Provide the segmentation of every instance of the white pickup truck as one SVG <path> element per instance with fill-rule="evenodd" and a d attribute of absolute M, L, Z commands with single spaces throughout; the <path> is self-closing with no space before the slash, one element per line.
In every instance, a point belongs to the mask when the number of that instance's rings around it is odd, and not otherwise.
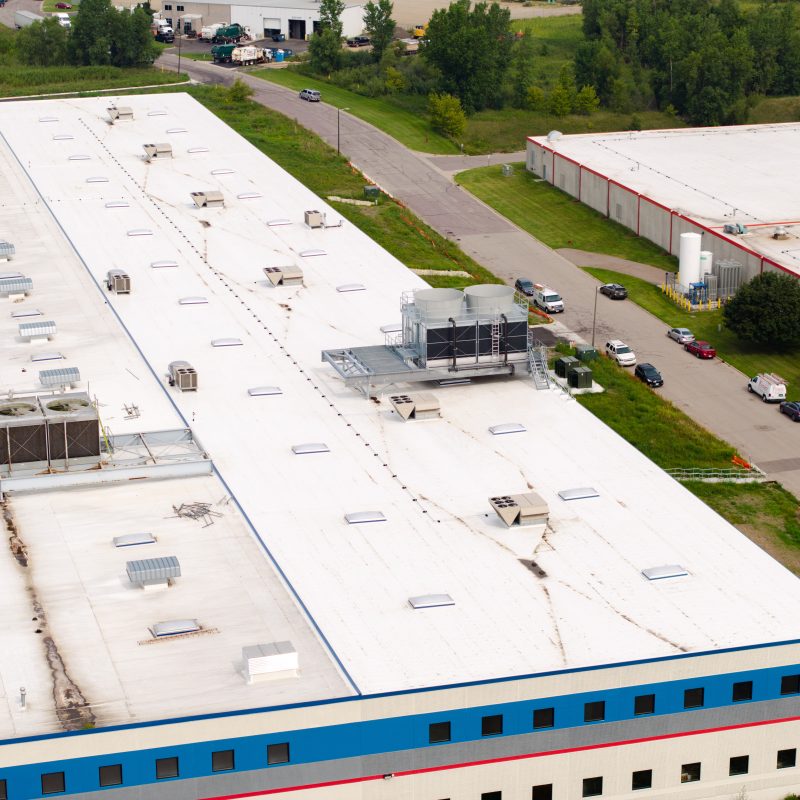
<path fill-rule="evenodd" d="M 747 384 L 748 391 L 760 396 L 763 402 L 780 402 L 786 399 L 786 381 L 778 375 L 771 373 L 756 374 Z"/>
<path fill-rule="evenodd" d="M 536 306 L 548 313 L 559 313 L 564 311 L 564 304 L 560 295 L 552 289 L 539 283 L 534 284 L 533 301 Z"/>

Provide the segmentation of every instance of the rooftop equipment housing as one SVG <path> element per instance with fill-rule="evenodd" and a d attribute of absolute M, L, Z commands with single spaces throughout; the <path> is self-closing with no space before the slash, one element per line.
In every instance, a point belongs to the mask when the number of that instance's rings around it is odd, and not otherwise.
<path fill-rule="evenodd" d="M 118 120 L 133 120 L 134 116 L 133 109 L 127 106 L 112 106 L 108 108 L 108 112 L 112 125 Z"/>
<path fill-rule="evenodd" d="M 191 196 L 195 204 L 198 208 L 209 207 L 224 207 L 224 198 L 222 192 L 215 190 L 207 190 L 205 191 L 199 191 L 191 192 Z"/>
<path fill-rule="evenodd" d="M 177 388 L 181 391 L 196 391 L 198 387 L 198 378 L 197 373 L 193 367 L 186 361 L 176 361 L 169 364 L 168 370 L 169 380 L 169 385 Z"/>
<path fill-rule="evenodd" d="M 317 210 L 306 210 L 304 216 L 305 224 L 312 229 L 321 228 L 325 227 L 325 215 L 321 212 Z"/>
<path fill-rule="evenodd" d="M 33 322 L 20 322 L 18 325 L 19 336 L 23 341 L 30 342 L 46 340 L 50 340 L 55 336 L 57 328 L 56 323 L 52 321 L 41 320 Z"/>
<path fill-rule="evenodd" d="M 151 161 L 160 158 L 173 158 L 172 147 L 171 143 L 154 143 L 152 144 L 144 144 L 143 148 L 145 152 L 145 161 Z"/>
<path fill-rule="evenodd" d="M 106 284 L 108 290 L 117 294 L 129 294 L 131 291 L 131 280 L 128 274 L 122 270 L 116 269 L 107 271 Z"/>
<path fill-rule="evenodd" d="M 299 656 L 291 641 L 282 641 L 243 647 L 242 651 L 242 657 L 244 664 L 244 672 L 249 683 L 260 680 L 270 680 L 292 677 L 296 677 L 299 667 Z"/>
<path fill-rule="evenodd" d="M 404 421 L 411 419 L 422 419 L 439 418 L 441 414 L 441 408 L 438 398 L 431 393 L 422 393 L 393 395 L 389 398 L 393 408 Z"/>
<path fill-rule="evenodd" d="M 273 286 L 303 285 L 303 272 L 299 267 L 292 265 L 272 267 L 265 267 L 264 272 L 269 283 Z"/>
<path fill-rule="evenodd" d="M 11 260 L 15 254 L 15 245 L 5 240 L 0 240 L 0 260 L 5 261 Z"/>
<path fill-rule="evenodd" d="M 507 527 L 514 525 L 523 526 L 527 525 L 546 524 L 549 518 L 549 509 L 545 500 L 535 492 L 531 492 L 523 494 L 493 497 L 488 500 L 497 514 Z"/>
<path fill-rule="evenodd" d="M 80 373 L 78 367 L 65 367 L 56 369 L 40 371 L 38 376 L 41 385 L 47 388 L 57 388 L 61 389 L 72 388 L 80 382 Z"/>
<path fill-rule="evenodd" d="M 0 279 L 0 296 L 6 296 L 12 299 L 16 297 L 22 297 L 29 294 L 33 291 L 33 278 L 22 276 L 17 277 Z"/>
<path fill-rule="evenodd" d="M 154 585 L 168 585 L 175 578 L 181 575 L 180 565 L 176 556 L 167 556 L 156 558 L 128 561 L 126 565 L 126 572 L 131 583 L 142 588 Z"/>

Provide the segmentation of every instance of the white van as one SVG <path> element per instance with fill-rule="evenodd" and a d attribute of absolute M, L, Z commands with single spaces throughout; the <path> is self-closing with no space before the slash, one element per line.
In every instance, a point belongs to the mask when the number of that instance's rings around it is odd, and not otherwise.
<path fill-rule="evenodd" d="M 564 311 L 564 304 L 560 295 L 549 287 L 536 283 L 538 284 L 534 284 L 533 301 L 536 306 L 549 313 L 559 313 Z"/>
<path fill-rule="evenodd" d="M 69 14 L 63 13 L 56 13 L 53 15 L 58 21 L 61 26 L 65 28 L 71 28 L 71 23 Z"/>
<path fill-rule="evenodd" d="M 763 402 L 780 402 L 786 399 L 786 382 L 779 376 L 775 374 L 766 373 L 759 374 L 750 379 L 747 385 L 747 390 L 760 396 Z"/>

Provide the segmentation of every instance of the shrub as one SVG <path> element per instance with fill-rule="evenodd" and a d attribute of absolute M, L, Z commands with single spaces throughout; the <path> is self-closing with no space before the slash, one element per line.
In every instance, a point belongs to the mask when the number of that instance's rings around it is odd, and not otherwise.
<path fill-rule="evenodd" d="M 394 66 L 388 66 L 385 72 L 385 84 L 387 91 L 391 93 L 396 92 L 402 92 L 406 87 L 406 80 L 402 73 Z"/>
<path fill-rule="evenodd" d="M 547 99 L 543 89 L 537 86 L 532 86 L 527 89 L 526 107 L 534 111 L 540 111 L 545 109 Z"/>
<path fill-rule="evenodd" d="M 776 272 L 767 272 L 742 285 L 734 297 L 724 306 L 723 314 L 726 326 L 744 340 L 780 349 L 800 346 L 800 281 L 794 277 Z"/>
<path fill-rule="evenodd" d="M 234 82 L 227 90 L 227 98 L 230 103 L 242 103 L 245 101 L 250 99 L 254 93 L 254 90 L 246 83 L 239 78 L 237 78 Z"/>
<path fill-rule="evenodd" d="M 562 117 L 568 114 L 572 111 L 572 98 L 568 89 L 559 83 L 550 93 L 547 104 L 549 113 L 558 117 Z"/>
<path fill-rule="evenodd" d="M 466 116 L 458 98 L 445 93 L 440 94 L 430 93 L 428 100 L 428 112 L 431 118 L 432 127 L 441 133 L 452 138 L 456 138 L 462 135 L 466 126 Z"/>
<path fill-rule="evenodd" d="M 576 96 L 574 106 L 574 110 L 578 113 L 589 115 L 598 109 L 600 102 L 595 90 L 593 86 L 583 86 Z"/>

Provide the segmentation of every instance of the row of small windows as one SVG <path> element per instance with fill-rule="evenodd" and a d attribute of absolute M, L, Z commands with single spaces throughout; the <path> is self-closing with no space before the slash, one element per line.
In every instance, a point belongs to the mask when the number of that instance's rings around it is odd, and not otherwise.
<path fill-rule="evenodd" d="M 633 771 L 631 777 L 631 791 L 653 788 L 653 769 Z M 597 797 L 603 795 L 603 776 L 596 776 L 582 779 L 582 797 Z M 695 762 L 681 765 L 680 778 L 681 783 L 693 782 L 701 780 L 701 762 Z M 748 774 L 749 770 L 749 755 L 730 757 L 729 766 L 729 776 L 737 776 Z M 777 756 L 777 769 L 796 767 L 796 748 L 778 751 Z M 542 784 L 532 787 L 532 800 L 553 800 L 553 784 Z M 493 791 L 481 793 L 481 800 L 502 800 L 502 791 Z"/>
<path fill-rule="evenodd" d="M 180 764 L 178 756 L 155 759 L 155 780 L 166 780 L 180 777 Z M 42 773 L 41 778 L 41 795 L 51 795 L 66 792 L 65 772 L 61 772 Z M 100 766 L 98 770 L 98 783 L 100 787 L 118 786 L 123 784 L 122 764 Z M 231 749 L 211 753 L 211 770 L 213 773 L 235 770 L 235 751 Z M 289 763 L 289 743 L 276 743 L 267 746 L 267 765 L 276 765 Z M 0 780 L 0 800 L 8 800 L 7 780 Z"/>
<path fill-rule="evenodd" d="M 451 725 L 449 721 L 440 721 L 429 724 L 429 744 L 451 742 Z M 592 701 L 584 704 L 583 722 L 588 723 L 601 722 L 606 719 L 606 701 Z M 652 715 L 656 712 L 656 694 L 645 694 L 634 697 L 633 710 L 634 716 Z M 555 707 L 538 708 L 533 711 L 533 729 L 537 730 L 555 727 Z M 694 687 L 683 690 L 683 709 L 702 708 L 705 704 L 705 691 L 703 687 Z M 481 736 L 501 735 L 503 731 L 503 715 L 492 715 L 481 718 Z M 753 681 L 742 681 L 732 684 L 731 697 L 733 703 L 753 700 Z M 781 677 L 781 695 L 800 694 L 800 674 Z"/>

